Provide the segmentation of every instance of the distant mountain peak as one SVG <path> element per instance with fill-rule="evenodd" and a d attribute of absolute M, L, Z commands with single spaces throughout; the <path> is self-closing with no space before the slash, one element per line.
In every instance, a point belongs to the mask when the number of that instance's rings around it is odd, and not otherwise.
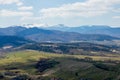
<path fill-rule="evenodd" d="M 84 25 L 82 26 L 76 27 L 74 28 L 85 29 L 108 29 L 112 27 L 105 25 Z"/>
<path fill-rule="evenodd" d="M 39 27 L 39 28 L 43 27 L 47 27 L 49 25 L 45 24 L 23 24 L 22 26 L 26 27 L 26 28 Z"/>
<path fill-rule="evenodd" d="M 59 24 L 56 26 L 61 27 L 65 27 L 65 25 L 63 24 Z"/>
<path fill-rule="evenodd" d="M 49 26 L 52 27 L 56 27 L 60 28 L 69 27 L 63 24 L 56 24 L 58 25 Z"/>

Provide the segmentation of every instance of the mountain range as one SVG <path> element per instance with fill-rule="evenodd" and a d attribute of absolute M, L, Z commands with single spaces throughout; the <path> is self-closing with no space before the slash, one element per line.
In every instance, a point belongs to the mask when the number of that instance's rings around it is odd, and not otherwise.
<path fill-rule="evenodd" d="M 60 24 L 58 25 L 47 27 L 46 28 L 46 29 L 51 30 L 57 30 L 71 32 L 77 32 L 83 34 L 99 34 L 108 35 L 116 37 L 120 37 L 120 28 L 118 27 L 114 27 L 103 25 L 94 25 L 90 26 L 88 25 L 84 26 L 72 27 L 65 26 L 64 24 Z"/>
<path fill-rule="evenodd" d="M 80 29 L 77 29 L 77 27 L 72 29 L 73 28 L 63 27 L 63 25 L 59 25 L 62 26 L 63 30 L 57 30 L 61 28 L 62 27 L 58 27 L 56 31 L 55 27 L 54 26 L 54 30 L 52 26 L 51 29 L 45 28 L 46 29 L 36 27 L 28 28 L 27 28 L 23 26 L 15 26 L 4 28 L 0 28 L 0 35 L 3 36 L 15 36 L 20 37 L 34 41 L 39 42 L 71 42 L 86 41 L 97 41 L 112 40 L 120 40 L 120 38 L 116 37 L 117 36 L 119 35 L 113 36 L 106 34 L 99 34 L 97 33 L 93 34 L 93 33 L 98 31 L 94 31 L 97 30 L 95 29 L 93 29 L 96 28 L 96 27 L 87 28 L 89 27 L 80 27 Z M 107 26 L 105 30 L 105 27 L 101 27 L 103 28 L 99 27 L 99 29 L 97 26 L 97 29 L 98 30 L 104 30 L 106 31 L 108 27 Z M 93 30 L 91 33 L 87 30 Z M 79 31 L 82 30 L 81 32 L 76 32 Z M 119 33 L 118 31 L 115 33 Z M 101 31 L 103 32 L 105 31 L 103 31 Z M 75 30 L 76 29 L 78 30 Z M 72 30 L 74 31 L 71 31 Z M 86 32 L 87 31 L 89 32 Z"/>

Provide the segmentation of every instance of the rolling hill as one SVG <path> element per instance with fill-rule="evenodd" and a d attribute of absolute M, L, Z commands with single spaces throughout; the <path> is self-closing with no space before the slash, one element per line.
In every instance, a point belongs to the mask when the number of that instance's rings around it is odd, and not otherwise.
<path fill-rule="evenodd" d="M 51 54 L 43 52 L 33 51 L 29 50 L 31 51 L 23 51 L 13 52 L 9 54 L 8 54 L 3 58 L 1 59 L 0 64 L 0 79 L 3 80 L 119 80 L 120 78 L 120 64 L 118 63 L 120 60 L 120 55 L 117 55 L 117 57 L 113 57 L 116 55 L 106 56 L 108 57 L 98 56 L 91 56 L 75 55 L 71 55 L 55 54 Z M 111 59 L 111 60 L 108 59 L 112 58 Z"/>
<path fill-rule="evenodd" d="M 32 41 L 19 37 L 15 36 L 0 36 L 0 47 L 8 46 L 15 47 L 20 46 L 24 44 L 31 43 Z"/>
<path fill-rule="evenodd" d="M 17 26 L 16 27 L 10 26 L 11 27 L 4 28 L 0 28 L 0 33 L 2 33 L 2 35 L 17 35 L 15 34 L 26 29 L 25 27 Z"/>
<path fill-rule="evenodd" d="M 41 43 L 27 44 L 16 49 L 21 50 L 27 50 L 25 49 L 29 50 L 27 49 L 32 50 L 34 50 L 48 52 L 59 54 L 69 54 L 76 55 L 74 54 L 83 55 L 100 55 L 113 54 L 117 54 L 115 53 L 119 54 L 120 50 L 119 51 L 120 47 L 116 46 L 108 46 L 97 44 L 90 43 L 86 42 L 81 42 L 77 43 Z"/>

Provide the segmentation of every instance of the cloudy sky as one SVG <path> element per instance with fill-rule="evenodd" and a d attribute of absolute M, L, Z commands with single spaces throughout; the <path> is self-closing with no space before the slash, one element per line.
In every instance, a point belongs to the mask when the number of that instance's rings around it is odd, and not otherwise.
<path fill-rule="evenodd" d="M 120 0 L 0 0 L 0 27 L 4 27 L 14 25 L 31 24 L 45 25 L 49 25 L 64 24 L 70 26 L 88 25 L 107 25 L 115 27 L 120 27 Z"/>

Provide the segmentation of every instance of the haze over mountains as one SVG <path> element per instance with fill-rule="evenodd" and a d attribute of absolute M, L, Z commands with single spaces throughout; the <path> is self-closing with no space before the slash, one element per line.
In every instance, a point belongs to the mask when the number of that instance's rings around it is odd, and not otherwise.
<path fill-rule="evenodd" d="M 12 36 L 23 37 L 23 38 L 38 42 L 68 42 L 85 41 L 96 41 L 113 40 L 119 40 L 120 30 L 119 28 L 113 28 L 106 26 L 96 26 L 88 27 L 90 26 L 74 27 L 65 27 L 64 25 L 60 25 L 58 26 L 51 27 L 47 28 L 49 27 L 43 28 L 34 27 L 30 28 L 27 28 L 23 26 L 16 26 L 4 28 L 0 28 L 0 33 L 1 33 L 0 35 L 3 36 Z"/>
<path fill-rule="evenodd" d="M 119 27 L 115 27 L 115 28 L 110 26 L 104 25 L 95 25 L 89 26 L 89 25 L 74 27 L 70 27 L 66 26 L 63 24 L 58 24 L 60 25 L 50 26 L 52 27 L 47 27 L 47 29 L 53 30 L 57 30 L 71 32 L 76 32 L 84 34 L 101 34 L 113 36 L 120 37 L 120 28 Z"/>

